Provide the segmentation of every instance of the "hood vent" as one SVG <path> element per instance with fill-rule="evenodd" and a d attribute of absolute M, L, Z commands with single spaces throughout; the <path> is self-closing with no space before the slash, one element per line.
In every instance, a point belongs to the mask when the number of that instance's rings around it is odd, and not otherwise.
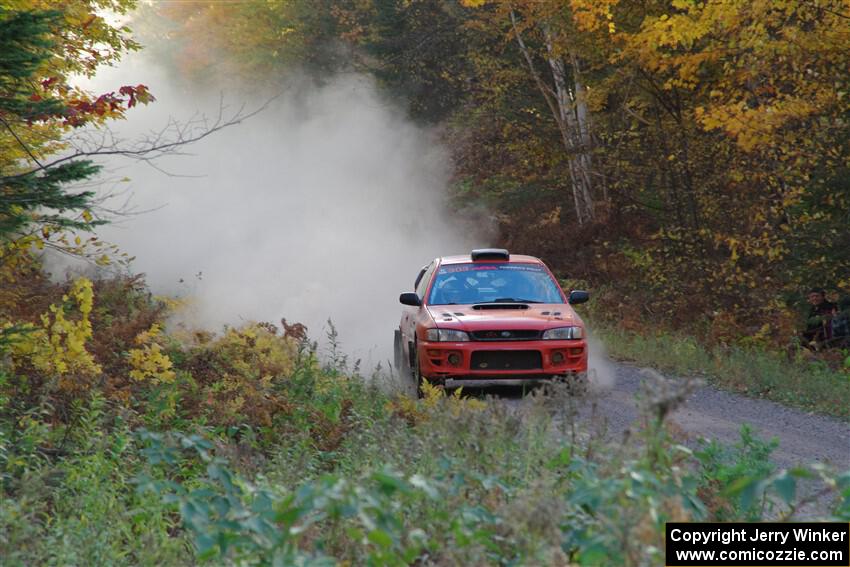
<path fill-rule="evenodd" d="M 473 305 L 473 309 L 478 310 L 492 310 L 513 309 L 526 310 L 530 308 L 527 304 L 517 303 L 485 303 Z"/>

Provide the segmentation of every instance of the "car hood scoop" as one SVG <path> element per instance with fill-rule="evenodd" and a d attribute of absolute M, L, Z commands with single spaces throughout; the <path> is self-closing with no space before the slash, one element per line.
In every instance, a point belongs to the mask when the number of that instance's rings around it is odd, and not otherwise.
<path fill-rule="evenodd" d="M 477 310 L 493 310 L 502 309 L 525 310 L 529 309 L 529 305 L 522 303 L 485 303 L 483 304 L 477 304 L 472 306 L 472 309 Z"/>

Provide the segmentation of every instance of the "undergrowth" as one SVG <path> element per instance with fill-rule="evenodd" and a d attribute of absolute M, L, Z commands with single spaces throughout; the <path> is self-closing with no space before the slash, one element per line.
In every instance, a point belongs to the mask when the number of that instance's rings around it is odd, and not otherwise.
<path fill-rule="evenodd" d="M 176 565 L 196 563 L 254 565 L 568 565 L 652 565 L 662 561 L 664 521 L 794 518 L 800 506 L 799 479 L 818 480 L 833 500 L 828 516 L 850 520 L 850 475 L 818 467 L 788 471 L 775 469 L 768 458 L 773 447 L 745 429 L 737 447 L 709 443 L 695 453 L 675 442 L 665 421 L 679 394 L 645 396 L 642 419 L 624 439 L 612 439 L 593 410 L 593 394 L 577 395 L 562 387 L 535 391 L 515 406 L 430 387 L 419 401 L 393 387 L 396 378 L 380 371 L 365 379 L 356 363 L 349 367 L 337 343 L 334 356 L 322 360 L 313 343 L 268 323 L 251 323 L 216 334 L 205 331 L 165 331 L 165 307 L 136 282 L 95 282 L 93 304 L 81 312 L 60 288 L 31 313 L 34 322 L 44 313 L 61 314 L 60 340 L 44 343 L 41 334 L 13 336 L 14 341 L 33 340 L 44 358 L 70 334 L 87 335 L 73 353 L 85 366 L 34 364 L 20 348 L 8 350 L 0 366 L 0 550 L 3 565 Z"/>

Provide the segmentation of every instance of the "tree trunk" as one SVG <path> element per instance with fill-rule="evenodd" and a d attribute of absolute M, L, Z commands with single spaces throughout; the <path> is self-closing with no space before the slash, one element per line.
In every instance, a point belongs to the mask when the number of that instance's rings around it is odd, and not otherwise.
<path fill-rule="evenodd" d="M 592 164 L 590 152 L 591 138 L 588 109 L 582 97 L 576 97 L 574 93 L 579 92 L 584 88 L 578 78 L 578 69 L 573 72 L 575 91 L 571 91 L 567 86 L 565 66 L 562 58 L 555 56 L 550 35 L 547 29 L 543 29 L 546 44 L 549 55 L 548 59 L 554 82 L 554 89 L 547 84 L 536 70 L 532 56 L 521 35 L 517 23 L 515 12 L 511 9 L 510 16 L 511 22 L 518 45 L 533 78 L 551 111 L 559 130 L 567 158 L 577 219 L 580 225 L 593 220 L 594 214 L 591 168 Z"/>
<path fill-rule="evenodd" d="M 573 63 L 572 73 L 573 81 L 573 89 L 568 88 L 566 68 L 563 58 L 555 54 L 551 35 L 545 27 L 543 31 L 548 55 L 548 62 L 553 76 L 555 100 L 558 112 L 558 123 L 562 139 L 570 164 L 572 186 L 577 206 L 577 215 L 580 224 L 593 220 L 594 214 L 592 183 L 592 159 L 590 154 L 591 142 L 588 108 L 582 92 L 584 87 L 581 81 L 575 58 L 571 56 Z"/>

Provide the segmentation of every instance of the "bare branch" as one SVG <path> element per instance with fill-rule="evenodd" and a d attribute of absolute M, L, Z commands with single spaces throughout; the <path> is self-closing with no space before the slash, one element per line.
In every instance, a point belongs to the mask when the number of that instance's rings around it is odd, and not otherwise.
<path fill-rule="evenodd" d="M 39 167 L 39 168 L 44 169 L 44 167 L 32 152 L 28 146 L 16 133 L 9 123 L 5 119 L 0 116 L 0 121 L 7 129 L 15 139 L 16 141 L 24 150 L 29 156 Z"/>
<path fill-rule="evenodd" d="M 279 94 L 266 101 L 256 109 L 246 113 L 243 104 L 230 118 L 225 118 L 226 107 L 221 100 L 217 118 L 210 124 L 203 115 L 193 117 L 185 123 L 178 122 L 172 117 L 162 129 L 154 132 L 146 139 L 130 147 L 120 147 L 121 141 L 115 139 L 111 131 L 101 131 L 101 141 L 88 145 L 82 136 L 78 137 L 78 145 L 75 152 L 44 164 L 40 163 L 27 149 L 27 151 L 39 167 L 13 175 L 0 178 L 0 183 L 34 174 L 40 170 L 45 170 L 76 159 L 106 156 L 121 156 L 143 161 L 149 164 L 154 160 L 165 155 L 186 155 L 178 148 L 200 141 L 221 130 L 241 123 L 257 115 L 267 109 L 272 102 L 280 96 Z"/>

